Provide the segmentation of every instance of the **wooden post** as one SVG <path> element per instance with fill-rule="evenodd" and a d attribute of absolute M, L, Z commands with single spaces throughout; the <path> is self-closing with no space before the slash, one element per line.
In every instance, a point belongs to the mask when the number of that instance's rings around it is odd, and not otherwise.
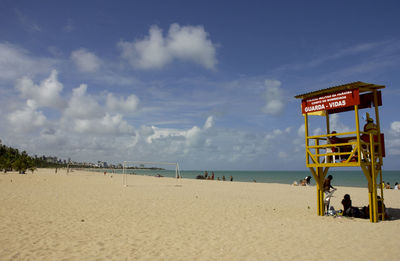
<path fill-rule="evenodd" d="M 376 168 L 375 163 L 374 140 L 374 136 L 371 132 L 369 135 L 370 140 L 371 168 L 372 189 L 372 195 L 373 213 L 373 218 L 369 220 L 373 221 L 371 222 L 376 222 L 378 221 L 377 216 L 378 209 L 377 198 L 376 177 Z"/>
<path fill-rule="evenodd" d="M 321 179 L 322 175 L 321 174 L 320 168 L 318 168 L 314 169 L 313 167 L 309 167 L 310 171 L 312 174 L 316 182 L 317 190 L 317 213 L 319 216 L 323 216 L 324 214 L 324 204 L 323 185 L 323 179 Z"/>

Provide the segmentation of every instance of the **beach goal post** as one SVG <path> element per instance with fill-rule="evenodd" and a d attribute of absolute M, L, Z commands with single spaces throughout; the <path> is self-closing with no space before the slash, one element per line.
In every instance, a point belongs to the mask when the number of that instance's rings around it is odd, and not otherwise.
<path fill-rule="evenodd" d="M 123 186 L 127 187 L 128 185 L 128 177 L 131 173 L 131 171 L 138 170 L 154 170 L 161 169 L 160 166 L 170 166 L 174 167 L 175 173 L 175 178 L 180 179 L 178 178 L 182 178 L 178 162 L 159 162 L 139 161 L 124 161 L 123 164 Z M 153 167 L 157 165 L 158 168 Z M 149 167 L 149 165 L 152 166 L 152 167 Z"/>

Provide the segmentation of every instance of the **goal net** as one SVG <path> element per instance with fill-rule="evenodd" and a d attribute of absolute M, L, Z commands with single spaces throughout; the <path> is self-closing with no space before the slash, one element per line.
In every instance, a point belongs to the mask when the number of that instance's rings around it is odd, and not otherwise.
<path fill-rule="evenodd" d="M 178 179 L 183 177 L 181 175 L 178 163 L 164 162 L 156 162 L 134 161 L 123 161 L 123 186 L 128 186 L 128 176 L 133 175 L 143 175 L 163 177 L 174 177 Z"/>

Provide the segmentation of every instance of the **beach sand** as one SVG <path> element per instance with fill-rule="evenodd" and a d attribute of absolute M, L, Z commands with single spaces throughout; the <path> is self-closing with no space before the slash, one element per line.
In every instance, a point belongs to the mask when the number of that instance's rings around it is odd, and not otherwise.
<path fill-rule="evenodd" d="M 122 175 L 114 175 L 81 171 L 75 171 L 67 175 L 65 170 L 40 169 L 33 174 L 21 175 L 14 173 L 0 174 L 0 260 L 318 260 L 397 260 L 400 255 L 400 191 L 385 190 L 385 204 L 395 216 L 394 220 L 374 224 L 362 219 L 323 217 L 316 216 L 316 187 L 296 187 L 291 185 L 213 181 L 149 177 L 131 175 L 128 179 L 128 187 L 122 187 Z M 367 188 L 338 187 L 331 204 L 337 209 L 341 208 L 341 200 L 346 193 L 351 195 L 354 207 L 368 205 Z"/>

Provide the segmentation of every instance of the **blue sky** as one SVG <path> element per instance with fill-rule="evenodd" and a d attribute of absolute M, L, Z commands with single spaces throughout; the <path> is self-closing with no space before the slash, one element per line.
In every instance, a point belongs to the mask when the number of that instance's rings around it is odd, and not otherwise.
<path fill-rule="evenodd" d="M 126 160 L 178 161 L 183 169 L 210 169 L 305 170 L 304 153 L 304 129 L 299 100 L 292 98 L 298 94 L 355 81 L 361 81 L 385 85 L 381 115 L 381 128 L 385 135 L 388 156 L 384 161 L 386 169 L 399 169 L 398 160 L 400 153 L 400 121 L 398 102 L 400 98 L 400 34 L 398 29 L 400 4 L 394 1 L 235 1 L 113 1 L 0 1 L 0 137 L 3 143 L 36 154 L 54 155 L 79 161 L 104 161 L 116 163 Z M 332 116 L 331 123 L 337 131 L 354 129 L 353 113 Z M 321 127 L 316 117 L 312 127 L 319 133 Z"/>

